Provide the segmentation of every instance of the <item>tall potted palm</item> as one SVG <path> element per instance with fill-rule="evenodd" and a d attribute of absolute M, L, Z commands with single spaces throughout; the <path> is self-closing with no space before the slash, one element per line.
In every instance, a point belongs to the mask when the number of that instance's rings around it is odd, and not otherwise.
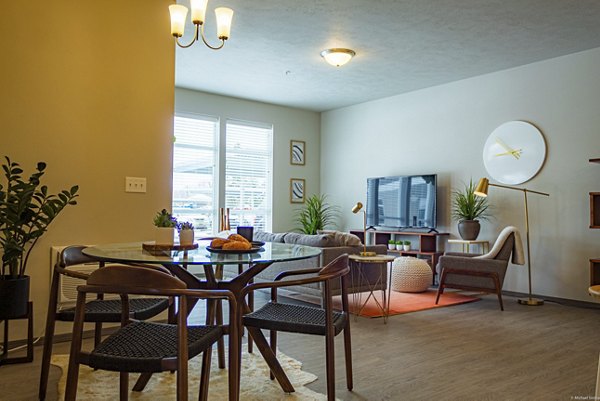
<path fill-rule="evenodd" d="M 487 198 L 483 197 L 479 197 L 475 195 L 475 187 L 471 178 L 469 185 L 465 185 L 463 190 L 459 190 L 453 191 L 452 204 L 452 216 L 454 220 L 458 221 L 458 230 L 462 239 L 467 240 L 475 240 L 479 234 L 480 228 L 480 224 L 479 219 L 483 220 L 488 219 L 489 215 Z"/>
<path fill-rule="evenodd" d="M 45 172 L 46 164 L 42 162 L 37 163 L 36 172 L 26 179 L 22 177 L 23 171 L 19 164 L 6 157 L 2 167 L 5 180 L 5 186 L 0 182 L 0 250 L 2 254 L 2 265 L 0 271 L 0 320 L 24 316 L 27 312 L 27 303 L 29 299 L 29 276 L 25 275 L 28 260 L 32 250 L 36 243 L 47 230 L 49 225 L 67 205 L 76 205 L 78 186 L 74 186 L 69 190 L 62 190 L 57 195 L 49 194 L 47 186 L 41 184 L 41 179 Z"/>
<path fill-rule="evenodd" d="M 317 234 L 317 230 L 322 230 L 333 223 L 339 212 L 339 208 L 336 206 L 329 205 L 326 200 L 326 195 L 317 195 L 315 194 L 307 199 L 305 207 L 297 212 L 296 218 L 296 222 L 299 226 L 300 231 L 305 234 Z"/>

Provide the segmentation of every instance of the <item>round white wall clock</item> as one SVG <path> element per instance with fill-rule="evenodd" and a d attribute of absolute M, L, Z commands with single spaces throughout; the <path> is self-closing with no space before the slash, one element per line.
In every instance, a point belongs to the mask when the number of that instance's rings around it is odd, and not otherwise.
<path fill-rule="evenodd" d="M 532 124 L 522 121 L 510 121 L 499 126 L 490 134 L 483 148 L 483 159 L 485 167 L 491 177 L 501 183 L 512 185 L 524 183 L 534 177 L 542 167 L 546 157 L 546 145 L 542 133 Z"/>

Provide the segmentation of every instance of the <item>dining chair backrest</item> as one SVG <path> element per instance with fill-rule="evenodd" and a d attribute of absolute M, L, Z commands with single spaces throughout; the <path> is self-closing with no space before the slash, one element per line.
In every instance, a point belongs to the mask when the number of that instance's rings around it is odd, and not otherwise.
<path fill-rule="evenodd" d="M 82 290 L 89 292 L 107 292 L 119 294 L 150 294 L 160 293 L 166 295 L 164 290 L 186 289 L 187 285 L 164 268 L 151 268 L 146 266 L 122 265 L 111 265 L 104 268 L 96 270 L 90 274 L 86 284 Z"/>

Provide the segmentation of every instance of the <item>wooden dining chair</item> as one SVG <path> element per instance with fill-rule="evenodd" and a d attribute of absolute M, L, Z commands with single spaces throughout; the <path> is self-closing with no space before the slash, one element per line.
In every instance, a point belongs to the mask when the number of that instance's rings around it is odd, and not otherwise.
<path fill-rule="evenodd" d="M 239 396 L 237 384 L 238 349 L 237 310 L 234 294 L 227 290 L 211 290 L 189 289 L 186 284 L 163 267 L 113 265 L 94 271 L 87 280 L 87 284 L 79 287 L 78 292 L 72 341 L 65 393 L 65 401 L 72 401 L 76 399 L 79 368 L 80 363 L 92 368 L 120 372 L 120 401 L 128 400 L 128 372 L 146 373 L 168 371 L 177 371 L 177 401 L 184 401 L 188 399 L 188 360 L 204 352 L 202 371 L 200 381 L 199 400 L 206 400 L 208 391 L 203 391 L 208 385 L 210 366 L 210 351 L 213 344 L 225 334 L 229 334 L 229 400 L 237 401 Z M 122 301 L 122 327 L 106 338 L 90 352 L 81 351 L 86 295 L 89 293 L 119 294 Z M 176 299 L 179 311 L 176 320 L 176 324 L 131 320 L 128 307 L 131 294 L 168 296 Z M 198 299 L 218 300 L 228 300 L 229 304 L 230 325 L 187 325 L 187 312 L 188 302 Z"/>
<path fill-rule="evenodd" d="M 271 288 L 271 300 L 258 310 L 245 314 L 242 318 L 243 325 L 250 329 L 261 329 L 270 330 L 270 345 L 272 350 L 276 354 L 277 331 L 318 335 L 325 336 L 327 388 L 327 398 L 331 401 L 335 399 L 334 337 L 343 331 L 344 339 L 347 389 L 353 390 L 350 323 L 347 289 L 348 285 L 347 281 L 349 272 L 348 255 L 343 254 L 322 268 L 307 269 L 281 272 L 273 282 L 265 282 L 249 284 L 243 291 L 244 294 L 260 289 Z M 310 283 L 323 283 L 324 295 L 323 308 L 289 304 L 278 302 L 277 295 L 277 288 L 299 285 L 304 285 Z M 332 301 L 332 282 L 340 280 L 342 311 L 338 312 L 333 310 Z M 283 280 L 294 275 L 304 275 L 300 278 Z"/>
<path fill-rule="evenodd" d="M 84 285 L 90 274 L 73 270 L 72 267 L 78 265 L 93 265 L 97 267 L 104 266 L 101 262 L 83 254 L 82 250 L 87 246 L 73 245 L 63 249 L 53 270 L 44 338 L 44 343 L 39 386 L 39 399 L 44 400 L 46 396 L 55 327 L 56 321 L 64 321 L 73 322 L 75 315 L 75 307 L 58 309 L 58 295 L 60 290 L 59 285 L 61 276 L 78 279 Z M 84 321 L 95 323 L 95 345 L 98 345 L 101 339 L 102 323 L 111 322 L 117 323 L 121 322 L 122 307 L 120 299 L 104 300 L 102 294 L 98 294 L 96 299 L 88 301 L 85 306 Z M 129 300 L 129 313 L 131 318 L 144 320 L 154 317 L 170 307 L 170 319 L 173 319 L 174 304 L 167 298 L 149 297 L 151 298 L 138 298 Z"/>

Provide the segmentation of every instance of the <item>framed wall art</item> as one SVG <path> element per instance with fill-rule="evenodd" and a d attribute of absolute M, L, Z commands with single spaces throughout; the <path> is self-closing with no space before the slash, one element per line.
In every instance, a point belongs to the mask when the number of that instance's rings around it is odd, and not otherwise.
<path fill-rule="evenodd" d="M 293 165 L 305 165 L 305 141 L 291 140 L 290 143 L 290 163 Z"/>
<path fill-rule="evenodd" d="M 293 178 L 290 181 L 290 203 L 304 203 L 305 199 L 305 179 Z"/>

